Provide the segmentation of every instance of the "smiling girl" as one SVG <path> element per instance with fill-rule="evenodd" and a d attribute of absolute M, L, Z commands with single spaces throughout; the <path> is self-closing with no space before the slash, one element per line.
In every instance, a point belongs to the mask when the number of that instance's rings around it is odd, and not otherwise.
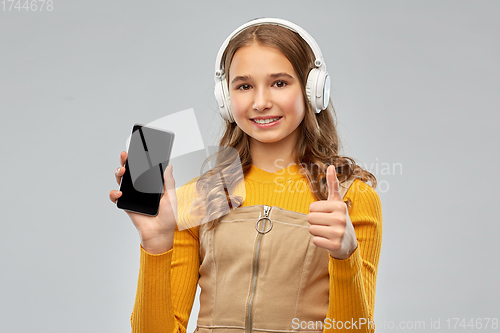
<path fill-rule="evenodd" d="M 366 332 L 375 330 L 373 320 L 376 278 L 382 237 L 382 215 L 380 199 L 375 191 L 376 181 L 374 176 L 360 167 L 350 158 L 340 156 L 340 143 L 334 123 L 334 110 L 329 97 L 329 79 L 319 48 L 311 37 L 299 27 L 287 21 L 276 19 L 257 19 L 239 28 L 228 38 L 221 49 L 216 66 L 216 96 L 226 127 L 219 146 L 234 148 L 238 153 L 243 172 L 240 178 L 219 155 L 215 168 L 176 191 L 171 165 L 164 172 L 166 194 L 161 199 L 159 213 L 155 218 L 127 211 L 141 238 L 141 261 L 136 299 L 131 320 L 133 332 L 185 332 L 198 284 L 201 288 L 197 332 L 269 332 L 353 330 Z M 201 207 L 208 223 L 194 223 L 192 207 Z M 220 178 L 210 176 L 224 171 L 229 172 L 224 191 L 220 191 Z M 121 166 L 115 171 L 116 179 L 120 184 L 127 153 L 121 152 Z M 245 192 L 244 199 L 233 191 L 243 181 Z M 115 203 L 122 193 L 112 190 L 109 198 Z M 188 204 L 191 193 L 198 195 L 193 205 Z M 221 215 L 223 203 L 233 208 Z M 193 226 L 187 229 L 178 227 L 178 223 Z"/>

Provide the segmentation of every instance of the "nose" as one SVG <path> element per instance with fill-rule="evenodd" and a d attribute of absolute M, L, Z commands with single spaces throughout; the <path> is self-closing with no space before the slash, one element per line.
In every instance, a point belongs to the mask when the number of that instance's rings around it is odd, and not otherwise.
<path fill-rule="evenodd" d="M 254 98 L 254 102 L 253 109 L 262 112 L 267 110 L 271 108 L 272 106 L 271 95 L 267 88 L 260 88 L 255 90 L 256 92 Z"/>

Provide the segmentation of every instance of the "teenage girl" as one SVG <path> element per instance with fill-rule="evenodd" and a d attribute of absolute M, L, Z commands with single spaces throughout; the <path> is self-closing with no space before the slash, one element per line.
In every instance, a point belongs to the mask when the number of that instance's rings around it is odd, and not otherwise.
<path fill-rule="evenodd" d="M 197 332 L 226 332 L 357 331 L 370 332 L 374 330 L 373 320 L 376 279 L 382 235 L 382 215 L 380 199 L 375 191 L 376 179 L 372 174 L 358 166 L 352 158 L 340 156 L 340 143 L 334 122 L 335 112 L 329 96 L 329 78 L 321 52 L 313 38 L 295 24 L 281 19 L 258 19 L 247 23 L 233 32 L 222 46 L 216 62 L 216 97 L 226 128 L 219 146 L 233 148 L 238 152 L 243 172 L 241 177 L 220 155 L 215 168 L 176 191 L 171 165 L 165 169 L 165 195 L 161 198 L 158 216 L 153 217 L 127 212 L 139 233 L 141 241 L 140 269 L 136 299 L 131 319 L 133 332 L 185 332 L 198 284 L 201 288 Z M 121 166 L 115 173 L 118 185 L 125 170 L 126 151 L 120 154 Z M 208 223 L 201 224 L 194 216 L 194 207 L 202 211 Z M 115 203 L 122 193 L 112 189 L 110 199 Z M 244 196 L 239 195 L 235 189 L 244 183 Z M 220 177 L 212 176 L 222 172 L 225 176 L 223 185 Z M 233 209 L 224 212 L 228 204 Z"/>

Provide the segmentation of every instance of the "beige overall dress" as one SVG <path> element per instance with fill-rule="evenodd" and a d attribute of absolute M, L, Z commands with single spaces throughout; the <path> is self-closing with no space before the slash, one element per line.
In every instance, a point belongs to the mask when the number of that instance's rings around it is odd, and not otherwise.
<path fill-rule="evenodd" d="M 200 241 L 200 272 L 199 284 L 201 288 L 200 308 L 196 333 L 285 332 L 300 331 L 293 328 L 293 320 L 308 321 L 324 321 L 328 310 L 329 288 L 329 275 L 328 270 L 329 256 L 327 251 L 314 245 L 308 229 L 307 215 L 283 209 L 275 206 L 259 205 L 237 208 L 224 216 L 216 227 L 209 230 L 209 224 L 202 224 L 199 229 Z M 351 177 L 339 185 L 342 198 L 355 178 Z"/>

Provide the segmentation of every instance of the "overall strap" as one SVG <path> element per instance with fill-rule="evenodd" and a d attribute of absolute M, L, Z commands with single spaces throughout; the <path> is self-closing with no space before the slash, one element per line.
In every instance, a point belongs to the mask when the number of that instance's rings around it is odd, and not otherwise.
<path fill-rule="evenodd" d="M 352 175 L 344 181 L 339 184 L 339 188 L 341 197 L 344 198 L 345 195 L 350 187 L 357 178 L 353 175 Z"/>

